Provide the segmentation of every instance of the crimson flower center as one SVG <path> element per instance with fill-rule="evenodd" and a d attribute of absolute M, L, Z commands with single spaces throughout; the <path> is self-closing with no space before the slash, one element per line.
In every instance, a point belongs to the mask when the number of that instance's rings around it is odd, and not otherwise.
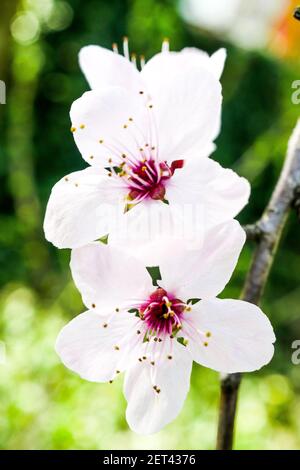
<path fill-rule="evenodd" d="M 150 198 L 154 200 L 164 200 L 166 191 L 166 183 L 172 176 L 177 168 L 183 168 L 183 160 L 175 160 L 170 166 L 165 162 L 159 162 L 155 159 L 151 158 L 149 159 L 145 159 L 137 164 L 130 166 L 130 176 L 128 180 L 128 185 L 129 189 L 128 198 L 136 203 L 146 198 Z"/>
<path fill-rule="evenodd" d="M 143 303 L 139 310 L 140 318 L 146 323 L 148 332 L 155 332 L 156 336 L 164 335 L 169 335 L 181 328 L 181 318 L 186 306 L 182 301 L 171 294 L 166 292 L 163 288 L 157 288 L 150 296 L 145 303 Z"/>

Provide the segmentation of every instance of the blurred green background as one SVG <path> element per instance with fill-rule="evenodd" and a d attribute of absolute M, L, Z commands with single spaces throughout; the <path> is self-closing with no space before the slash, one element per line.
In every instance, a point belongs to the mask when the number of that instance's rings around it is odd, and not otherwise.
<path fill-rule="evenodd" d="M 0 79 L 6 82 L 6 105 L 0 105 L 0 259 L 1 263 L 0 280 L 0 352 L 5 349 L 5 357 L 0 364 L 0 448 L 8 449 L 213 449 L 215 442 L 219 390 L 217 373 L 194 365 L 190 394 L 179 417 L 158 434 L 148 437 L 135 436 L 127 427 L 121 377 L 111 385 L 87 383 L 63 367 L 54 350 L 55 339 L 61 327 L 83 309 L 80 297 L 73 285 L 68 267 L 70 251 L 55 249 L 44 240 L 42 229 L 43 214 L 52 185 L 65 174 L 85 166 L 70 135 L 69 110 L 71 103 L 88 88 L 79 68 L 76 55 L 82 46 L 93 43 L 109 47 L 115 41 L 121 42 L 123 34 L 129 36 L 132 50 L 149 58 L 160 49 L 162 39 L 169 36 L 172 49 L 178 50 L 186 46 L 195 46 L 211 52 L 224 45 L 228 50 L 228 59 L 222 81 L 224 90 L 223 123 L 214 158 L 248 178 L 252 185 L 251 201 L 239 218 L 242 223 L 251 223 L 259 217 L 270 195 L 281 168 L 289 135 L 299 114 L 300 106 L 291 103 L 292 82 L 300 78 L 298 45 L 300 38 L 300 23 L 291 17 L 293 2 L 281 0 L 274 16 L 265 15 L 266 3 L 256 1 L 258 11 L 245 11 L 245 1 L 230 25 L 216 27 L 198 18 L 191 9 L 192 1 L 154 0 L 22 0 L 1 0 L 0 39 Z M 300 226 L 293 213 L 287 225 L 263 300 L 263 308 L 273 323 L 277 338 L 274 360 L 260 372 L 245 375 L 241 389 L 236 437 L 236 449 L 300 449 L 300 367 L 291 363 L 291 341 L 300 338 Z M 223 295 L 238 297 L 248 268 L 253 246 L 247 243 L 233 278 Z M 212 15 L 213 0 L 199 1 L 198 6 L 209 6 L 208 13 L 217 23 L 224 19 L 224 8 L 230 9 L 231 2 L 221 0 Z M 265 39 L 259 44 L 251 44 L 252 35 L 240 20 L 244 15 L 257 31 L 261 21 L 265 28 Z M 233 25 L 238 28 L 239 34 L 234 34 Z"/>

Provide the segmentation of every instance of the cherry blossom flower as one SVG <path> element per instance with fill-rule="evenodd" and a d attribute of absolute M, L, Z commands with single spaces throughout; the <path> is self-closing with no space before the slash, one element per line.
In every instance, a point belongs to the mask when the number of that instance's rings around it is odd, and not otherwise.
<path fill-rule="evenodd" d="M 189 206 L 197 207 L 202 219 L 200 225 L 206 228 L 235 217 L 248 201 L 250 191 L 248 182 L 232 171 L 224 168 L 208 157 L 214 148 L 213 142 L 219 132 L 222 96 L 219 78 L 224 64 L 225 52 L 222 48 L 210 57 L 203 52 L 192 48 L 177 52 L 169 52 L 165 42 L 162 51 L 147 62 L 140 71 L 128 58 L 128 46 L 125 40 L 124 56 L 97 46 L 84 47 L 80 53 L 80 65 L 92 88 L 73 103 L 70 113 L 74 138 L 80 153 L 90 166 L 83 170 L 72 173 L 63 178 L 54 186 L 47 207 L 44 225 L 46 238 L 59 248 L 75 248 L 95 240 L 109 233 L 116 239 L 126 230 L 127 238 L 133 235 L 132 225 L 139 221 L 142 227 L 152 224 L 153 219 L 158 212 L 162 215 L 162 220 L 170 219 L 181 227 L 187 213 L 177 209 Z M 146 240 L 143 232 L 141 240 Z"/>
<path fill-rule="evenodd" d="M 126 415 L 130 428 L 138 433 L 147 434 L 156 432 L 175 418 L 180 411 L 188 392 L 193 361 L 220 372 L 227 373 L 257 370 L 270 361 L 273 355 L 275 337 L 269 321 L 258 306 L 242 301 L 216 298 L 229 280 L 245 240 L 244 232 L 236 221 L 232 220 L 208 230 L 201 247 L 196 250 L 189 250 L 184 240 L 160 240 L 159 244 L 145 248 L 156 254 L 159 264 L 161 279 L 155 287 L 144 263 L 116 247 L 97 242 L 73 250 L 71 264 L 73 277 L 88 310 L 76 317 L 62 329 L 57 339 L 56 350 L 65 365 L 85 379 L 96 382 L 112 382 L 121 372 L 125 371 L 124 393 L 128 403 Z M 197 299 L 197 303 L 191 303 L 188 299 Z"/>

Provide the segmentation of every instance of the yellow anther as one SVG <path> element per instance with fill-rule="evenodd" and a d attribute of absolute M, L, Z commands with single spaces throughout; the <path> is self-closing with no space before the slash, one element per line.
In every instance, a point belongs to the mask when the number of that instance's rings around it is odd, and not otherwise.
<path fill-rule="evenodd" d="M 85 124 L 81 124 L 80 127 L 80 129 L 84 129 L 85 128 Z"/>
<path fill-rule="evenodd" d="M 128 127 L 127 124 L 124 124 L 123 127 L 125 129 Z"/>
<path fill-rule="evenodd" d="M 104 142 L 103 138 L 102 140 L 101 138 L 99 141 L 100 144 L 103 144 Z"/>
<path fill-rule="evenodd" d="M 69 181 L 69 178 L 67 177 L 64 178 L 65 181 Z"/>
<path fill-rule="evenodd" d="M 211 337 L 211 332 L 208 331 L 206 334 L 207 339 L 208 338 Z"/>
<path fill-rule="evenodd" d="M 115 347 L 114 345 L 114 349 L 117 351 L 121 350 L 120 349 L 120 347 L 116 345 Z"/>
<path fill-rule="evenodd" d="M 206 348 L 208 346 L 208 342 L 204 342 L 203 344 Z"/>
<path fill-rule="evenodd" d="M 190 306 L 186 306 L 188 307 L 185 307 L 185 311 L 190 312 L 192 310 Z"/>
<path fill-rule="evenodd" d="M 95 308 L 96 306 L 96 304 L 94 303 L 92 303 L 92 308 Z"/>
<path fill-rule="evenodd" d="M 92 160 L 93 158 L 94 160 L 94 156 L 92 154 L 89 158 Z"/>
<path fill-rule="evenodd" d="M 70 130 L 72 133 L 76 131 L 76 127 L 73 127 L 73 125 L 70 129 Z"/>
<path fill-rule="evenodd" d="M 105 322 L 102 326 L 104 327 L 102 328 L 107 328 L 108 326 L 107 322 L 106 324 Z"/>
<path fill-rule="evenodd" d="M 144 172 L 148 169 L 147 168 L 146 166 L 142 166 L 141 170 Z"/>
<path fill-rule="evenodd" d="M 172 355 L 168 355 L 167 357 L 170 361 L 172 359 Z"/>
<path fill-rule="evenodd" d="M 133 118 L 131 117 L 128 119 L 131 123 L 133 120 Z"/>

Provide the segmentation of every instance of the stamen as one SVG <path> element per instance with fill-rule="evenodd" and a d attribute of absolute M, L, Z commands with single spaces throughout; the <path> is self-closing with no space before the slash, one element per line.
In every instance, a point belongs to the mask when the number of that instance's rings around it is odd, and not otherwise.
<path fill-rule="evenodd" d="M 118 47 L 117 43 L 113 43 L 112 46 L 113 52 L 118 54 Z"/>
<path fill-rule="evenodd" d="M 162 43 L 162 52 L 169 52 L 169 40 L 168 38 L 164 38 L 163 42 Z"/>
<path fill-rule="evenodd" d="M 131 61 L 136 68 L 137 66 L 136 55 L 137 54 L 133 53 L 131 55 Z"/>
<path fill-rule="evenodd" d="M 140 58 L 140 64 L 142 70 L 145 65 L 145 59 L 144 55 L 141 55 Z"/>
<path fill-rule="evenodd" d="M 123 37 L 123 53 L 126 59 L 130 60 L 129 51 L 128 39 L 125 35 L 125 37 Z"/>

